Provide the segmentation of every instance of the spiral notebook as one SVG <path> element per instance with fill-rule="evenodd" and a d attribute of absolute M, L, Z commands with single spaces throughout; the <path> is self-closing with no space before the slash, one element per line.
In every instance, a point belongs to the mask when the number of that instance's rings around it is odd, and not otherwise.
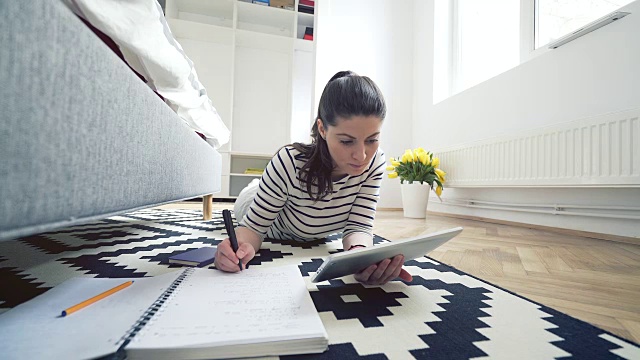
<path fill-rule="evenodd" d="M 62 358 L 94 358 L 125 351 L 129 359 L 209 359 L 313 353 L 323 352 L 328 347 L 328 336 L 296 265 L 266 268 L 258 267 L 236 273 L 226 273 L 212 269 L 190 268 L 154 277 L 130 279 L 73 278 L 39 296 L 0 315 L 0 345 L 5 359 Z M 60 310 L 104 291 L 126 280 L 135 280 L 131 286 L 66 317 L 60 317 Z"/>

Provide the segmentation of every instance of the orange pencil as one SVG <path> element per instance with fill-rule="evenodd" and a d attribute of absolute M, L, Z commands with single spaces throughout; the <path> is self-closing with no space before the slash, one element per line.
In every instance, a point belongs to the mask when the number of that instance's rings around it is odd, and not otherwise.
<path fill-rule="evenodd" d="M 68 315 L 81 309 L 98 301 L 131 285 L 134 281 L 128 281 L 124 283 L 102 293 L 89 299 L 77 304 L 62 311 L 61 317 L 63 317 Z"/>

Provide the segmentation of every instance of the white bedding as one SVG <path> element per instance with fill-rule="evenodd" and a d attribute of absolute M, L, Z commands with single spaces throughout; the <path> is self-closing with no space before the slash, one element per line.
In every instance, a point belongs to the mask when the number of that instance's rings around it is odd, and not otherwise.
<path fill-rule="evenodd" d="M 129 65 L 146 79 L 149 86 L 163 97 L 168 105 L 191 127 L 205 136 L 208 143 L 217 149 L 229 141 L 229 131 L 216 110 L 203 85 L 199 81 L 193 63 L 186 55 L 171 33 L 165 19 L 160 5 L 154 0 L 63 0 L 73 11 L 111 38 L 119 47 Z"/>

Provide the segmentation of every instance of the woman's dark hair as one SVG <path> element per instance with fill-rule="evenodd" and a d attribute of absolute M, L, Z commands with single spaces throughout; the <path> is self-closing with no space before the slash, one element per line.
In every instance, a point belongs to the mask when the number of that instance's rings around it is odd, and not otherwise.
<path fill-rule="evenodd" d="M 350 71 L 340 71 L 333 76 L 326 85 L 320 99 L 317 116 L 311 131 L 312 144 L 297 143 L 291 144 L 296 150 L 300 151 L 307 160 L 300 170 L 300 180 L 310 197 L 318 201 L 333 191 L 332 182 L 333 161 L 330 155 L 326 140 L 320 135 L 316 119 L 321 119 L 324 130 L 331 126 L 335 126 L 338 118 L 348 119 L 354 116 L 375 116 L 384 121 L 386 113 L 386 105 L 381 91 L 371 79 L 365 76 L 360 76 Z"/>

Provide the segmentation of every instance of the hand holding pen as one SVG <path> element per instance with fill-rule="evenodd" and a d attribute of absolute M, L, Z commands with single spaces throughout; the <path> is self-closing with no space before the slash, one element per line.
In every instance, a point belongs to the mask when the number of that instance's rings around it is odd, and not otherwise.
<path fill-rule="evenodd" d="M 224 240 L 217 245 L 217 251 L 214 263 L 217 269 L 229 272 L 236 272 L 244 270 L 247 264 L 255 255 L 256 250 L 251 244 L 246 242 L 247 238 L 251 238 L 253 234 L 251 231 L 242 227 L 238 227 L 238 233 L 241 237 L 242 241 L 238 241 L 238 237 L 234 228 L 230 210 L 223 210 L 222 215 L 229 238 Z"/>
<path fill-rule="evenodd" d="M 236 254 L 238 250 L 238 244 L 232 220 L 230 211 L 226 209 L 222 211 L 223 218 L 225 225 L 227 233 L 228 233 L 232 249 Z M 238 259 L 238 265 L 241 272 L 242 270 L 242 259 Z"/>

